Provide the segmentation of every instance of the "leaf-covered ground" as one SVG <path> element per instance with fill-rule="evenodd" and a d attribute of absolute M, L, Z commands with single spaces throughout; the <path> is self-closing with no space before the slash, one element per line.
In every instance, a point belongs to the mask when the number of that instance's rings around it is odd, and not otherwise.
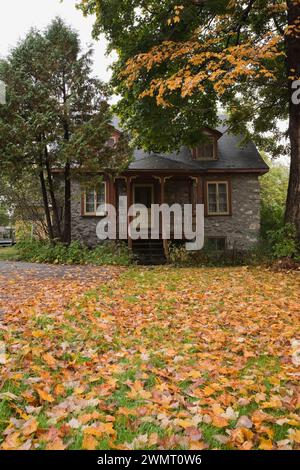
<path fill-rule="evenodd" d="M 7 362 L 1 366 L 0 391 L 0 449 L 228 449 L 296 449 L 300 447 L 299 412 L 299 342 L 299 302 L 300 284 L 299 273 L 276 273 L 261 269 L 236 268 L 216 269 L 184 269 L 160 267 L 122 270 L 111 268 L 88 275 L 90 268 L 86 268 L 86 281 L 82 276 L 47 278 L 22 276 L 6 285 L 0 274 L 0 308 L 4 312 L 0 334 L 7 347 Z"/>

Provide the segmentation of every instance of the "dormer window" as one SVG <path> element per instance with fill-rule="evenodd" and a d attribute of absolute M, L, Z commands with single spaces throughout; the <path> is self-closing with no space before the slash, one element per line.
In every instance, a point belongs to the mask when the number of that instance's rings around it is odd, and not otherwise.
<path fill-rule="evenodd" d="M 193 149 L 193 158 L 196 160 L 213 160 L 217 159 L 217 143 L 216 139 L 212 136 L 207 136 L 205 140 L 197 145 L 198 146 Z"/>
<path fill-rule="evenodd" d="M 208 160 L 217 160 L 218 156 L 218 140 L 222 134 L 218 131 L 206 128 L 205 130 L 202 130 L 203 140 L 196 146 L 192 149 L 192 153 L 193 159 L 203 161 Z"/>

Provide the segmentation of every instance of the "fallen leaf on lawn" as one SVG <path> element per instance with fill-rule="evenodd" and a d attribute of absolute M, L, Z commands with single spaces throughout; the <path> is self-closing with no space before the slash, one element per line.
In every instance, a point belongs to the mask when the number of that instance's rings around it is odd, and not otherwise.
<path fill-rule="evenodd" d="M 266 440 L 268 439 L 261 439 L 259 445 L 259 449 L 264 450 L 272 450 L 273 448 L 273 444 L 271 440 L 270 439 Z"/>
<path fill-rule="evenodd" d="M 270 416 L 262 411 L 260 410 L 255 410 L 251 417 L 252 422 L 257 426 L 260 426 L 262 422 L 269 420 Z"/>
<path fill-rule="evenodd" d="M 159 439 L 159 437 L 157 433 L 154 433 L 150 434 L 148 441 L 148 445 L 150 446 L 153 446 L 157 444 Z"/>
<path fill-rule="evenodd" d="M 78 421 L 82 424 L 85 424 L 89 422 L 90 421 L 98 419 L 101 416 L 99 412 L 95 411 L 94 412 L 85 414 L 78 417 Z"/>
<path fill-rule="evenodd" d="M 214 394 L 216 391 L 215 389 L 209 386 L 205 386 L 203 389 L 203 392 L 206 397 L 208 397 Z"/>
<path fill-rule="evenodd" d="M 30 450 L 32 446 L 32 441 L 33 440 L 29 439 L 23 443 L 19 448 L 18 446 L 18 451 L 21 451 Z"/>
<path fill-rule="evenodd" d="M 32 434 L 37 430 L 38 426 L 38 424 L 36 418 L 35 419 L 34 417 L 25 422 L 25 423 L 22 429 L 23 434 L 24 436 L 28 436 Z"/>
<path fill-rule="evenodd" d="M 42 359 L 46 362 L 48 366 L 52 367 L 56 366 L 56 362 L 57 363 L 54 357 L 49 353 L 46 353 L 42 355 Z"/>
<path fill-rule="evenodd" d="M 230 439 L 229 437 L 221 434 L 219 434 L 211 436 L 220 443 L 225 445 L 226 444 L 227 444 Z"/>
<path fill-rule="evenodd" d="M 202 434 L 201 430 L 194 426 L 195 427 L 191 427 L 187 428 L 186 427 L 185 434 L 189 437 L 190 441 L 200 441 L 202 438 Z"/>
<path fill-rule="evenodd" d="M 78 419 L 72 418 L 68 423 L 69 426 L 73 429 L 79 429 L 81 426 L 81 424 Z"/>
<path fill-rule="evenodd" d="M 188 377 L 195 379 L 201 378 L 202 377 L 202 373 L 199 371 L 192 370 L 194 371 L 190 371 L 187 375 L 188 375 Z"/>
<path fill-rule="evenodd" d="M 49 442 L 46 447 L 46 450 L 55 451 L 60 450 L 64 450 L 66 449 L 66 445 L 63 442 L 61 438 L 57 437 L 53 440 L 54 441 Z"/>
<path fill-rule="evenodd" d="M 237 428 L 240 427 L 251 429 L 253 425 L 252 421 L 245 415 L 242 415 L 238 420 L 236 426 Z"/>
<path fill-rule="evenodd" d="M 20 442 L 19 440 L 20 434 L 19 432 L 15 432 L 6 437 L 5 441 L 2 443 L 1 448 L 4 450 L 14 450 L 19 448 L 20 446 Z"/>
<path fill-rule="evenodd" d="M 282 402 L 280 398 L 275 396 L 273 397 L 271 397 L 270 401 L 269 401 L 262 403 L 262 408 L 281 408 L 282 406 Z"/>
<path fill-rule="evenodd" d="M 231 432 L 230 440 L 236 443 L 241 445 L 242 444 L 246 441 L 251 441 L 254 435 L 253 432 L 246 428 L 243 428 L 239 427 L 241 428 L 237 428 Z"/>
<path fill-rule="evenodd" d="M 221 428 L 228 426 L 228 420 L 224 418 L 221 416 L 214 415 L 212 419 L 212 425 L 216 427 Z"/>
<path fill-rule="evenodd" d="M 61 396 L 65 394 L 65 387 L 61 384 L 57 384 L 54 389 L 54 392 L 56 396 Z"/>
<path fill-rule="evenodd" d="M 173 423 L 185 429 L 188 428 L 193 427 L 193 423 L 192 420 L 188 419 L 175 419 Z"/>
<path fill-rule="evenodd" d="M 209 447 L 207 443 L 200 441 L 198 442 L 191 442 L 189 448 L 189 450 L 204 450 L 209 448 L 207 447 Z"/>
<path fill-rule="evenodd" d="M 238 417 L 240 412 L 234 411 L 232 407 L 227 407 L 226 412 L 221 414 L 221 416 L 229 420 L 236 420 Z"/>
<path fill-rule="evenodd" d="M 113 427 L 113 423 L 107 422 L 109 423 L 97 423 L 84 429 L 84 434 L 87 434 L 99 437 L 105 434 L 111 435 L 115 435 L 115 431 Z"/>
<path fill-rule="evenodd" d="M 24 411 L 13 403 L 12 402 L 10 406 L 18 413 L 18 414 L 22 419 L 26 420 L 26 421 L 30 419 L 30 416 L 28 414 L 24 413 Z"/>
<path fill-rule="evenodd" d="M 41 389 L 37 389 L 37 392 L 40 398 L 45 401 L 50 402 L 50 403 L 54 401 L 54 398 L 47 392 Z"/>
<path fill-rule="evenodd" d="M 87 450 L 95 450 L 98 444 L 98 442 L 93 435 L 84 433 L 84 436 L 82 445 L 82 449 Z"/>
<path fill-rule="evenodd" d="M 300 429 L 296 430 L 297 429 L 289 429 L 288 432 L 289 438 L 293 441 L 299 444 L 300 444 Z"/>

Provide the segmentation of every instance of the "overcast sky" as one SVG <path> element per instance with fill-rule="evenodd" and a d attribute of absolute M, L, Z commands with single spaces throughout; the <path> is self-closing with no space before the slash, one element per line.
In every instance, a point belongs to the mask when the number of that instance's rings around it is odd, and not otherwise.
<path fill-rule="evenodd" d="M 106 44 L 104 37 L 97 42 L 92 41 L 91 34 L 93 22 L 93 17 L 85 18 L 81 12 L 75 8 L 76 0 L 12 0 L 4 1 L 2 0 L 0 8 L 0 56 L 5 56 L 9 51 L 9 49 L 15 46 L 19 39 L 24 37 L 31 27 L 37 27 L 39 30 L 45 28 L 55 16 L 60 16 L 71 26 L 79 32 L 83 47 L 92 43 L 95 51 L 94 60 L 94 73 L 103 80 L 107 81 L 111 77 L 108 68 L 113 59 L 105 56 Z"/>

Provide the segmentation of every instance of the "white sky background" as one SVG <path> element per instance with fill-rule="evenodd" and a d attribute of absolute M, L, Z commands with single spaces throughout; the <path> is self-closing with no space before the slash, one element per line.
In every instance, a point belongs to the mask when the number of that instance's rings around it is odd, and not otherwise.
<path fill-rule="evenodd" d="M 92 43 L 94 50 L 94 75 L 105 81 L 109 81 L 111 74 L 108 69 L 113 60 L 113 57 L 106 57 L 106 41 L 102 36 L 98 42 L 92 41 L 92 28 L 94 20 L 92 16 L 84 17 L 81 11 L 76 9 L 76 0 L 37 0 L 11 0 L 5 1 L 1 0 L 0 9 L 0 57 L 4 57 L 8 54 L 9 50 L 17 44 L 18 40 L 24 38 L 27 32 L 33 27 L 40 29 L 44 29 L 56 16 L 62 17 L 71 27 L 79 32 L 83 48 Z"/>

